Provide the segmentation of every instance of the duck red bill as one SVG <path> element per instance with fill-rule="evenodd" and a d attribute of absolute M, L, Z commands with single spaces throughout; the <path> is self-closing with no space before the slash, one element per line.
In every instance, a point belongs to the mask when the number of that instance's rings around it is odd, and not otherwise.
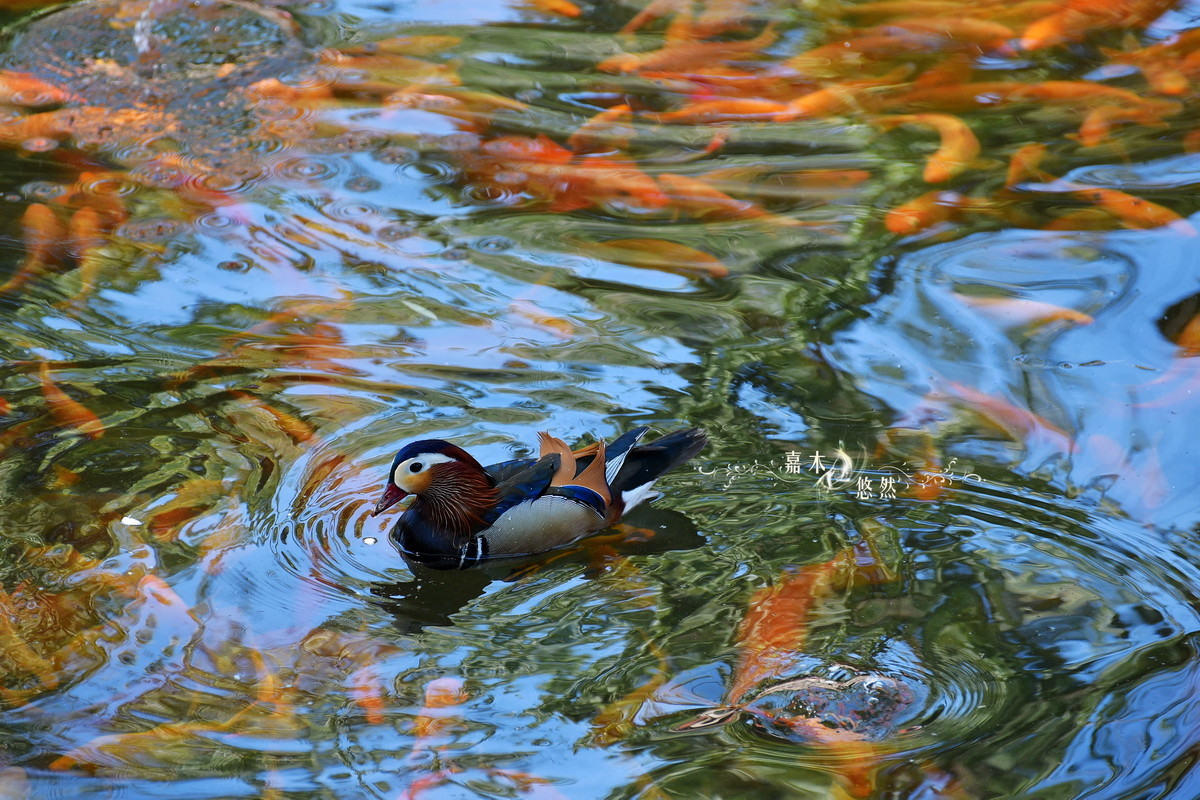
<path fill-rule="evenodd" d="M 401 489 L 393 483 L 389 483 L 384 493 L 377 503 L 372 513 L 372 516 L 378 515 L 409 494 Z"/>

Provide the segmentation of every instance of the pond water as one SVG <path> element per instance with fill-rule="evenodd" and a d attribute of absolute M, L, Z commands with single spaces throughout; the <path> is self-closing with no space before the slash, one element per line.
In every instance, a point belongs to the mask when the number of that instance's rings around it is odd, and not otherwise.
<path fill-rule="evenodd" d="M 856 3 L 707 2 L 86 0 L 61 7 L 6 4 L 0 93 L 0 797 L 188 798 L 717 797 L 1193 799 L 1200 795 L 1199 540 L 1200 273 L 1198 269 L 1200 8 L 1158 0 Z M 395 451 L 408 440 L 449 438 L 488 464 L 531 455 L 544 428 L 573 444 L 638 427 L 707 429 L 711 445 L 658 483 L 664 496 L 581 545 L 517 563 L 443 573 L 408 564 L 386 537 L 393 515 L 370 516 Z"/>

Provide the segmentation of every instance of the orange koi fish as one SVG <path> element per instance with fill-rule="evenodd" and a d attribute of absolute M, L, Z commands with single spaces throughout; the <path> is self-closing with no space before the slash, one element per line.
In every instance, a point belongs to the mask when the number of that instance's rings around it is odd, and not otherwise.
<path fill-rule="evenodd" d="M 78 179 L 69 189 L 69 204 L 82 210 L 91 209 L 99 213 L 107 229 L 111 229 L 127 220 L 128 215 L 123 202 L 118 192 L 96 191 L 100 187 L 107 188 L 106 183 L 118 187 L 125 178 L 119 173 L 110 173 L 85 171 L 80 173 Z"/>
<path fill-rule="evenodd" d="M 895 115 L 877 118 L 876 122 L 887 128 L 902 124 L 915 124 L 935 128 L 941 139 L 940 147 L 928 159 L 923 176 L 927 183 L 943 182 L 961 173 L 980 154 L 980 144 L 970 127 L 958 117 L 946 114 L 925 113 L 919 114 Z"/>
<path fill-rule="evenodd" d="M 1090 81 L 1047 81 L 1028 84 L 1010 84 L 1012 90 L 1008 95 L 1010 100 L 1017 102 L 1038 102 L 1056 104 L 1083 103 L 1089 108 L 1101 103 L 1108 103 L 1133 108 L 1145 108 L 1159 111 L 1164 114 L 1182 109 L 1180 105 L 1173 101 L 1149 99 L 1126 89 Z"/>
<path fill-rule="evenodd" d="M 287 435 L 294 443 L 301 444 L 312 440 L 316 436 L 316 432 L 311 425 L 297 417 L 274 407 L 269 403 L 249 393 L 234 390 L 229 392 L 230 396 L 242 401 L 249 405 L 264 411 L 271 417 L 281 431 Z"/>
<path fill-rule="evenodd" d="M 51 416 L 59 425 L 72 428 L 93 440 L 104 436 L 105 428 L 99 417 L 64 392 L 51 380 L 49 365 L 43 362 L 39 368 L 42 392 Z"/>
<path fill-rule="evenodd" d="M 1015 36 L 1015 31 L 1002 23 L 976 18 L 948 15 L 925 17 L 908 17 L 861 32 L 867 36 L 883 34 L 910 33 L 953 41 L 956 47 L 962 44 L 972 44 L 987 49 L 999 47 Z"/>
<path fill-rule="evenodd" d="M 843 16 L 878 20 L 897 16 L 938 17 L 945 15 L 961 14 L 964 10 L 964 4 L 958 0 L 876 0 L 872 2 L 846 5 L 838 10 Z"/>
<path fill-rule="evenodd" d="M 197 478 L 185 483 L 174 491 L 174 497 L 165 503 L 149 511 L 145 520 L 146 528 L 157 539 L 164 542 L 176 540 L 184 523 L 208 512 L 230 492 L 221 480 Z"/>
<path fill-rule="evenodd" d="M 859 110 L 861 93 L 857 87 L 851 86 L 834 85 L 807 93 L 787 103 L 785 109 L 775 114 L 774 120 L 778 122 L 786 122 L 798 119 L 834 115 Z"/>
<path fill-rule="evenodd" d="M 1076 196 L 1093 203 L 1096 207 L 1108 212 L 1118 219 L 1126 226 L 1132 228 L 1156 228 L 1166 226 L 1186 235 L 1195 236 L 1197 232 L 1184 218 L 1170 209 L 1155 203 L 1115 189 L 1103 188 L 1085 188 L 1071 192 Z"/>
<path fill-rule="evenodd" d="M 734 706 L 753 688 L 766 679 L 784 674 L 794 665 L 795 655 L 802 650 L 806 639 L 809 614 L 818 600 L 832 592 L 837 573 L 851 564 L 843 553 L 826 562 L 810 565 L 788 575 L 782 583 L 759 590 L 752 598 L 738 633 L 741 653 L 726 703 Z M 813 720 L 798 717 L 785 721 L 793 730 L 809 737 L 830 752 L 832 769 L 842 788 L 852 798 L 868 798 L 876 787 L 874 774 L 879 760 L 878 748 L 857 732 L 832 729 Z"/>
<path fill-rule="evenodd" d="M 675 111 L 647 115 L 656 121 L 664 123 L 682 123 L 686 124 L 718 122 L 725 121 L 765 119 L 789 111 L 789 105 L 779 102 L 756 98 L 725 99 L 696 102 Z"/>
<path fill-rule="evenodd" d="M 1074 209 L 1058 216 L 1040 229 L 1047 231 L 1094 231 L 1113 230 L 1118 224 L 1116 219 L 1108 212 L 1095 208 Z"/>
<path fill-rule="evenodd" d="M 538 200 L 550 203 L 550 209 L 556 211 L 570 211 L 614 201 L 629 202 L 643 208 L 661 208 L 669 202 L 655 181 L 636 167 L 601 157 L 589 156 L 576 158 L 573 152 L 558 145 L 543 135 L 536 138 L 514 136 L 504 137 L 484 143 L 480 148 L 483 159 L 467 157 L 467 168 L 472 174 L 521 189 Z"/>
<path fill-rule="evenodd" d="M 462 679 L 454 677 L 442 677 L 430 681 L 425 688 L 424 704 L 413 724 L 413 734 L 419 739 L 414 745 L 414 751 L 428 745 L 428 740 L 442 735 L 447 728 L 455 725 L 459 715 L 453 708 L 462 704 L 469 698 Z"/>
<path fill-rule="evenodd" d="M 658 176 L 658 182 L 672 202 L 673 206 L 701 218 L 708 219 L 748 219 L 766 216 L 767 212 L 756 203 L 734 198 L 719 190 L 702 180 L 682 175 L 665 173 Z"/>
<path fill-rule="evenodd" d="M 998 105 L 1008 99 L 1009 95 L 1021 88 L 1022 84 L 1012 82 L 988 81 L 982 82 L 930 86 L 915 88 L 882 101 L 881 106 L 890 109 L 910 109 L 915 110 L 934 109 L 940 112 L 967 112 Z"/>
<path fill-rule="evenodd" d="M 633 33 L 655 20 L 670 14 L 685 14 L 689 12 L 692 4 L 691 0 L 651 0 L 643 9 L 621 28 L 619 32 L 623 34 Z"/>
<path fill-rule="evenodd" d="M 1087 113 L 1076 136 L 1084 147 L 1098 146 L 1106 140 L 1114 124 L 1130 122 L 1140 124 L 1147 127 L 1165 127 L 1164 117 L 1174 115 L 1182 111 L 1182 106 L 1174 101 L 1160 100 L 1162 101 L 1148 100 L 1140 107 L 1125 107 L 1105 105 L 1098 106 Z"/>
<path fill-rule="evenodd" d="M 579 335 L 580 327 L 576 324 L 565 318 L 553 315 L 538 306 L 529 299 L 520 298 L 513 301 L 509 306 L 509 310 L 518 316 L 528 321 L 539 329 L 546 331 L 563 340 L 571 339 Z"/>
<path fill-rule="evenodd" d="M 1144 26 L 1160 16 L 1175 5 L 1175 0 L 1068 0 L 1063 8 L 1025 27 L 1019 43 L 1022 49 L 1033 50 L 1062 43 L 1083 40 L 1091 31 L 1109 28 L 1135 28 Z"/>
<path fill-rule="evenodd" d="M 1200 29 L 1191 29 L 1176 35 L 1172 40 L 1127 52 L 1108 48 L 1101 48 L 1101 53 L 1114 63 L 1136 66 L 1155 92 L 1168 95 L 1180 95 L 1186 93 L 1190 85 L 1190 78 L 1194 76 L 1194 70 L 1188 68 L 1200 50 Z"/>
<path fill-rule="evenodd" d="M 0 285 L 0 295 L 13 291 L 46 272 L 52 265 L 57 263 L 58 249 L 66 233 L 54 212 L 46 205 L 39 203 L 33 203 L 24 211 L 21 224 L 23 240 L 27 251 L 26 257 L 22 264 L 6 282 Z"/>
<path fill-rule="evenodd" d="M 1025 2 L 1019 2 L 1009 5 L 993 5 L 988 16 L 992 19 L 1024 30 L 1029 24 L 1058 12 L 1062 9 L 1062 0 L 1025 0 Z"/>
<path fill-rule="evenodd" d="M 538 12 L 571 18 L 579 17 L 583 12 L 578 6 L 568 0 L 521 0 L 521 5 Z"/>
<path fill-rule="evenodd" d="M 351 674 L 347 680 L 348 692 L 355 702 L 363 711 L 366 721 L 373 725 L 380 725 L 384 723 L 385 719 L 384 713 L 386 706 L 384 699 L 385 688 L 382 680 L 374 664 L 368 664 L 361 667 Z"/>
<path fill-rule="evenodd" d="M 845 558 L 840 554 L 826 562 L 810 565 L 786 575 L 781 583 L 761 589 L 752 597 L 738 632 L 740 655 L 733 684 L 728 694 L 728 703 L 732 705 L 740 702 L 747 692 L 765 680 L 783 674 L 793 666 L 795 654 L 802 649 L 807 636 L 808 616 L 816 601 L 832 592 L 835 574 L 847 564 Z"/>
<path fill-rule="evenodd" d="M 897 57 L 930 52 L 930 42 L 919 37 L 896 34 L 877 34 L 823 45 L 790 58 L 785 62 L 788 67 L 804 75 L 816 77 L 834 77 L 849 71 L 860 72 L 864 62 L 883 61 Z"/>
<path fill-rule="evenodd" d="M 8 105 L 34 107 L 66 104 L 75 97 L 60 87 L 52 85 L 34 77 L 30 73 L 6 72 L 0 78 L 0 103 Z"/>
<path fill-rule="evenodd" d="M 934 190 L 921 195 L 888 211 L 884 218 L 884 225 L 891 233 L 899 235 L 912 235 L 941 223 L 957 219 L 965 208 L 969 206 L 972 201 L 957 192 Z"/>
<path fill-rule="evenodd" d="M 1022 298 L 977 296 L 951 292 L 957 300 L 1006 326 L 1017 326 L 1040 325 L 1057 321 L 1066 322 L 1077 325 L 1090 325 L 1095 319 L 1088 314 L 1053 304 Z"/>
<path fill-rule="evenodd" d="M 1193 356 L 1200 355 L 1200 314 L 1192 317 L 1180 332 L 1176 338 L 1175 343 L 1183 351 L 1183 355 L 1188 356 Z"/>
<path fill-rule="evenodd" d="M 730 271 L 721 261 L 709 254 L 688 246 L 669 241 L 652 239 L 619 239 L 583 245 L 588 252 L 615 262 L 632 266 L 702 275 L 717 278 L 727 277 Z"/>
<path fill-rule="evenodd" d="M 103 259 L 98 251 L 104 242 L 104 226 L 99 212 L 93 208 L 85 207 L 76 212 L 69 221 L 67 236 L 67 250 L 77 261 L 79 270 L 80 288 L 71 302 L 78 303 L 84 300 L 99 284 L 103 263 Z"/>
<path fill-rule="evenodd" d="M 1035 438 L 1041 440 L 1061 453 L 1075 453 L 1075 445 L 1068 434 L 1060 428 L 1034 412 L 1014 405 L 1008 401 L 955 382 L 947 381 L 942 384 L 948 391 L 950 397 L 959 401 L 982 420 L 1013 440 L 1019 442 L 1027 442 Z"/>
<path fill-rule="evenodd" d="M 802 95 L 790 101 L 787 109 L 775 115 L 775 121 L 784 122 L 802 118 L 840 114 L 862 110 L 869 100 L 873 100 L 873 93 L 891 88 L 911 74 L 911 68 L 907 65 L 902 65 L 877 77 L 843 81 Z"/>
<path fill-rule="evenodd" d="M 723 42 L 697 42 L 689 41 L 670 44 L 659 50 L 643 53 L 617 55 L 601 61 L 597 66 L 600 71 L 625 73 L 646 70 L 678 70 L 755 57 L 773 43 L 777 36 L 771 23 L 759 35 L 751 39 Z"/>
<path fill-rule="evenodd" d="M 620 148 L 626 147 L 634 132 L 632 125 L 626 124 L 632 120 L 632 108 L 627 104 L 618 104 L 598 113 L 574 131 L 567 139 L 567 147 L 575 153 L 586 152 L 606 144 Z"/>
<path fill-rule="evenodd" d="M 71 256 L 81 261 L 85 260 L 90 252 L 104 243 L 104 226 L 99 212 L 93 208 L 85 207 L 75 212 L 69 221 L 66 238 L 68 251 Z"/>
<path fill-rule="evenodd" d="M 1047 153 L 1047 145 L 1040 143 L 1029 143 L 1021 147 L 1011 156 L 1005 179 L 1005 187 L 1010 188 L 1029 179 L 1044 181 L 1048 179 L 1048 175 L 1038 168 Z"/>
<path fill-rule="evenodd" d="M 7 660 L 20 669 L 38 678 L 45 688 L 52 688 L 57 685 L 58 679 L 52 663 L 40 655 L 27 641 L 28 631 L 23 631 L 19 621 L 26 617 L 22 612 L 24 604 L 12 596 L 0 585 L 0 643 Z"/>
<path fill-rule="evenodd" d="M 632 165 L 597 157 L 587 157 L 567 166 L 548 170 L 546 177 L 550 178 L 549 184 L 543 184 L 543 188 L 550 188 L 549 196 L 553 198 L 549 208 L 553 211 L 568 211 L 613 202 L 630 203 L 640 208 L 653 209 L 666 207 L 670 201 L 653 178 Z"/>
<path fill-rule="evenodd" d="M 518 165 L 526 163 L 543 164 L 564 164 L 570 161 L 575 155 L 572 151 L 559 145 L 543 133 L 534 138 L 519 136 L 505 136 L 487 141 L 480 145 L 480 152 L 491 159 L 503 165 L 513 164 Z"/>
<path fill-rule="evenodd" d="M 444 35 L 428 34 L 430 35 L 403 35 L 368 43 L 357 47 L 341 47 L 338 52 L 343 55 L 365 55 L 392 54 L 408 56 L 440 55 L 462 43 L 461 37 Z"/>
<path fill-rule="evenodd" d="M 707 0 L 703 4 L 703 9 L 692 24 L 692 34 L 698 38 L 707 38 L 733 30 L 741 30 L 746 27 L 745 22 L 754 3 L 749 0 Z"/>

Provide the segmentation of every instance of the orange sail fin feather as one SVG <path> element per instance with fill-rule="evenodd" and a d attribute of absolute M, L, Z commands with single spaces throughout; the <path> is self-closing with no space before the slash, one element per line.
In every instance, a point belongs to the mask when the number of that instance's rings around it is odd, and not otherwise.
<path fill-rule="evenodd" d="M 562 486 L 574 480 L 576 473 L 576 457 L 564 441 L 542 431 L 538 435 L 540 445 L 539 452 L 539 459 L 552 455 L 557 455 L 560 459 L 559 464 L 550 481 L 550 486 Z"/>

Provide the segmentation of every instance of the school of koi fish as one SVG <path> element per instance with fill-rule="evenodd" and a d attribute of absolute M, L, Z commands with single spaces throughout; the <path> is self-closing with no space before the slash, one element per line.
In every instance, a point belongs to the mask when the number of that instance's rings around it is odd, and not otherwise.
<path fill-rule="evenodd" d="M 10 518 L 0 532 L 9 565 L 0 568 L 0 797 L 36 796 L 75 778 L 94 792 L 123 781 L 147 795 L 192 774 L 180 797 L 676 797 L 678 774 L 665 776 L 676 747 L 767 748 L 761 761 L 730 761 L 732 773 L 774 776 L 802 763 L 807 778 L 762 778 L 804 797 L 970 800 L 989 796 L 999 765 L 971 766 L 922 735 L 940 723 L 914 669 L 845 667 L 854 648 L 816 664 L 813 625 L 849 628 L 855 610 L 930 581 L 928 563 L 866 522 L 849 538 L 773 559 L 740 544 L 704 628 L 723 651 L 690 650 L 686 625 L 666 643 L 634 629 L 623 644 L 638 667 L 599 689 L 582 678 L 536 674 L 546 685 L 488 684 L 505 670 L 533 682 L 519 643 L 465 656 L 468 637 L 527 615 L 503 607 L 489 581 L 451 590 L 418 574 L 399 608 L 442 591 L 462 629 L 393 628 L 365 610 L 406 567 L 387 558 L 351 591 L 332 560 L 378 561 L 364 515 L 386 437 L 365 421 L 439 397 L 433 420 L 457 407 L 511 425 L 468 380 L 505 382 L 553 347 L 616 341 L 624 321 L 590 339 L 588 313 L 553 310 L 545 287 L 612 288 L 617 278 L 552 278 L 544 262 L 496 262 L 531 288 L 446 297 L 414 290 L 385 308 L 378 301 L 426 264 L 388 261 L 469 224 L 557 217 L 567 222 L 535 249 L 720 291 L 755 269 L 711 234 L 907 254 L 983 232 L 1147 232 L 1191 243 L 1200 200 L 1176 187 L 1096 185 L 1081 170 L 1200 153 L 1200 30 L 1195 9 L 1176 0 L 876 0 L 790 4 L 774 0 L 518 1 L 498 26 L 424 22 L 376 37 L 371 26 L 316 48 L 299 6 L 226 0 L 83 0 L 48 14 L 36 0 L 3 5 L 8 13 L 37 12 L 8 28 L 0 74 L 0 173 L 48 177 L 7 194 L 8 267 L 0 266 L 0 314 L 12 316 L 0 379 L 0 474 Z M 1106 483 L 1137 475 L 1137 500 L 1109 500 L 1132 518 L 1152 519 L 1172 490 L 1154 445 L 1123 446 L 1098 433 L 1079 441 L 1035 407 L 938 375 L 931 390 L 866 436 L 878 463 L 903 458 L 915 477 L 897 499 L 926 509 L 956 502 L 944 441 L 959 430 L 1089 464 Z M 256 269 L 270 290 L 186 303 L 224 305 L 233 323 L 205 321 L 185 357 L 139 375 L 115 395 L 77 378 L 110 369 L 122 348 L 100 355 L 40 340 L 39 314 L 63 330 L 92 325 L 91 303 L 159 280 L 202 237 L 221 242 L 227 274 Z M 572 619 L 521 632 L 550 644 L 582 632 L 581 609 L 611 606 L 664 631 L 706 584 L 662 575 L 630 551 L 659 533 L 628 524 L 504 578 L 524 604 L 551 590 L 547 574 L 576 568 L 594 595 L 555 611 Z M 435 211 L 406 215 L 375 205 L 348 222 L 329 213 L 347 194 L 324 183 L 329 154 L 396 166 L 422 185 Z M 952 558 L 1015 589 L 953 594 L 961 608 L 1002 606 L 1008 631 L 1051 609 L 1089 619 L 1091 585 L 1054 595 L 965 549 Z M 1137 412 L 1189 407 L 1200 346 L 1200 305 L 1192 295 L 1168 308 L 1159 326 L 1171 364 Z M 405 327 L 452 321 L 464 330 L 444 351 L 489 330 L 502 357 L 433 390 L 426 381 L 451 372 L 438 355 L 401 380 L 382 366 L 424 346 Z M 968 314 L 1024 331 L 1092 326 L 1093 313 L 1021 295 L 973 294 L 954 286 L 947 296 Z M 558 44 L 570 78 L 533 90 L 502 70 L 522 60 L 485 37 L 507 27 L 560 36 L 587 31 L 588 48 Z M 1116 639 L 1155 624 L 1183 651 L 1186 602 L 1161 613 L 1125 597 L 1103 623 Z M 858 150 L 834 166 L 787 161 L 811 136 Z M 264 623 L 255 607 L 264 584 L 277 581 L 286 622 Z M 527 752 L 587 753 L 568 776 Z M 336 429 L 360 424 L 371 451 L 336 444 Z M 622 784 L 577 794 L 591 774 L 610 770 Z M 749 361 L 693 391 L 698 395 L 759 367 Z M 437 251 L 449 283 L 456 261 L 477 257 L 449 247 Z M 747 328 L 780 329 L 779 316 L 751 309 Z M 1165 665 L 1188 661 L 1163 645 L 1137 640 Z M 551 736 L 522 721 L 522 715 L 566 720 Z M 184 36 L 189 31 L 254 31 L 256 38 Z M 363 171 L 349 181 L 367 193 L 388 191 Z M 907 663 L 947 659 L 942 643 Z M 1057 701 L 1077 687 L 1038 687 Z M 1047 767 L 1044 787 L 1072 781 Z M 463 621 L 473 599 L 490 611 Z M 930 608 L 896 601 L 911 618 Z M 846 267 L 846 287 L 867 280 Z M 443 636 L 427 654 L 420 636 Z M 1094 681 L 1120 683 L 1115 667 Z"/>

